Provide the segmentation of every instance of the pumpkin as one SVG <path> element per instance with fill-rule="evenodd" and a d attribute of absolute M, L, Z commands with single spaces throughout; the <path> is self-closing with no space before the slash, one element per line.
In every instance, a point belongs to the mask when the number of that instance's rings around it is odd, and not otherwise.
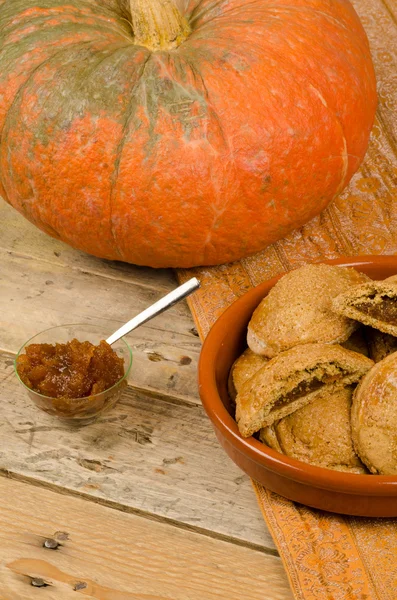
<path fill-rule="evenodd" d="M 348 0 L 187 0 L 177 5 L 171 0 L 0 0 L 0 195 L 40 229 L 74 247 L 103 258 L 156 267 L 186 267 L 224 263 L 257 252 L 315 216 L 345 187 L 365 155 L 376 106 L 376 88 L 368 41 L 358 17 Z"/>

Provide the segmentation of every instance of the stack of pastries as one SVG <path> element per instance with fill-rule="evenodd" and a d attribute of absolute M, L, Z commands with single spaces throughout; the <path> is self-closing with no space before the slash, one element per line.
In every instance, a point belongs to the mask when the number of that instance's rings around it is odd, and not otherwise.
<path fill-rule="evenodd" d="M 247 339 L 248 347 L 232 366 L 229 378 L 229 393 L 236 405 L 236 420 L 242 437 L 255 435 L 265 444 L 286 455 L 317 466 L 353 473 L 397 474 L 397 275 L 382 281 L 375 281 L 352 268 L 320 264 L 302 266 L 283 276 L 262 301 L 254 312 L 248 326 Z"/>

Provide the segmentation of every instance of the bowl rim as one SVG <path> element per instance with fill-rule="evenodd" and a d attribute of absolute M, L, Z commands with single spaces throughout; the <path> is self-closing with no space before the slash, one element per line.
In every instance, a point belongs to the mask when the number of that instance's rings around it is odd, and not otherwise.
<path fill-rule="evenodd" d="M 234 301 L 220 316 L 212 326 L 204 341 L 200 355 L 198 367 L 199 390 L 203 406 L 214 425 L 232 446 L 251 460 L 267 469 L 294 481 L 319 488 L 358 495 L 391 496 L 396 495 L 397 476 L 347 473 L 312 465 L 284 455 L 268 447 L 253 437 L 243 438 L 239 432 L 237 424 L 225 407 L 218 392 L 215 374 L 215 359 L 225 339 L 225 322 L 237 319 L 240 306 L 250 301 L 263 290 L 265 296 L 268 290 L 286 273 L 284 272 L 254 287 Z M 333 259 L 314 260 L 311 264 L 320 263 L 350 267 L 373 265 L 395 267 L 397 273 L 397 257 L 385 255 L 365 255 L 357 257 L 343 256 Z"/>
<path fill-rule="evenodd" d="M 24 348 L 35 338 L 40 335 L 52 330 L 65 328 L 68 327 L 87 327 L 100 328 L 100 326 L 92 323 L 66 323 L 66 324 L 49 327 L 37 333 L 28 339 L 19 349 L 13 362 L 14 370 L 19 382 L 30 394 L 34 394 L 48 402 L 48 400 L 54 399 L 54 397 L 42 394 L 28 387 L 22 380 L 19 375 L 17 368 L 17 360 Z M 129 364 L 123 376 L 114 384 L 101 392 L 82 397 L 70 398 L 70 400 L 77 402 L 87 400 L 88 398 L 93 399 L 97 398 L 110 391 L 120 385 L 128 376 L 132 367 L 133 357 L 132 349 L 123 336 L 116 341 L 123 343 L 127 350 L 127 355 L 129 359 Z"/>

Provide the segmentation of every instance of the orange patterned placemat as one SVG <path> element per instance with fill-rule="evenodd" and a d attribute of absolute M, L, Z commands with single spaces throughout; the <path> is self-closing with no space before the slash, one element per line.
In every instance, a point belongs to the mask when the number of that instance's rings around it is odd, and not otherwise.
<path fill-rule="evenodd" d="M 365 162 L 348 187 L 323 213 L 301 229 L 256 255 L 233 264 L 178 272 L 180 279 L 184 280 L 194 275 L 202 280 L 202 287 L 189 302 L 199 333 L 203 339 L 218 316 L 237 298 L 250 288 L 275 275 L 306 263 L 342 255 L 393 254 L 397 253 L 397 0 L 356 0 L 354 4 L 369 37 L 378 81 L 379 103 L 376 120 Z M 253 483 L 265 519 L 281 555 L 294 593 L 298 600 L 397 600 L 397 519 L 369 519 L 338 516 L 309 509 L 282 498 Z"/>

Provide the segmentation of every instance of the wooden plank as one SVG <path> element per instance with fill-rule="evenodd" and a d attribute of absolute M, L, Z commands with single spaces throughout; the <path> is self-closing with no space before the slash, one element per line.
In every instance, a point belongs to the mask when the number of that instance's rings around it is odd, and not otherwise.
<path fill-rule="evenodd" d="M 155 269 L 140 267 L 116 261 L 102 260 L 74 249 L 67 245 L 46 235 L 20 215 L 17 211 L 0 198 L 0 225 L 1 229 L 0 242 L 0 248 L 24 256 L 40 259 L 58 265 L 90 273 L 97 274 L 113 279 L 118 279 L 165 292 L 169 291 L 175 287 L 176 283 L 173 271 L 169 269 Z"/>
<path fill-rule="evenodd" d="M 31 600 L 36 597 L 51 600 L 75 600 L 80 595 L 93 600 L 216 600 L 227 598 L 233 600 L 293 600 L 280 558 L 182 530 L 169 525 L 126 514 L 79 499 L 64 496 L 26 484 L 0 478 L 0 493 L 2 500 L 0 515 L 0 600 Z M 62 544 L 55 550 L 44 548 L 43 544 L 47 538 L 54 539 L 55 532 L 64 533 Z M 47 583 L 47 587 L 32 587 L 32 578 Z"/>
<path fill-rule="evenodd" d="M 273 543 L 265 527 L 254 498 L 249 481 L 223 454 L 202 411 L 197 423 L 193 418 L 193 427 L 210 441 L 205 447 L 206 460 L 211 463 L 214 446 L 218 454 L 216 471 L 220 473 L 216 486 L 210 477 L 202 479 L 202 455 L 196 452 L 202 441 L 191 437 L 184 421 L 187 417 L 186 407 L 173 407 L 174 412 L 180 410 L 176 432 L 167 420 L 163 420 L 171 435 L 165 439 L 156 421 L 158 414 L 168 415 L 163 402 L 129 390 L 128 397 L 135 397 L 133 408 L 127 400 L 128 412 L 138 412 L 139 418 L 149 418 L 149 427 L 158 428 L 162 437 L 161 443 L 150 447 L 155 453 L 146 453 L 146 427 L 120 427 L 119 420 L 131 421 L 123 409 L 110 424 L 104 420 L 99 434 L 94 432 L 93 437 L 100 438 L 105 427 L 110 433 L 99 452 L 83 435 L 75 450 L 78 454 L 69 460 L 57 460 L 58 453 L 66 452 L 58 446 L 58 431 L 51 419 L 29 405 L 19 413 L 4 416 L 16 441 L 7 440 L 15 450 L 1 459 L 1 467 L 52 485 L 59 485 L 81 494 L 89 493 L 95 500 L 125 504 L 129 509 L 145 511 L 177 520 L 181 519 L 186 526 L 194 526 L 234 538 L 238 541 L 274 549 Z M 89 257 L 45 236 L 6 205 L 0 205 L 2 229 L 0 245 L 7 248 L 2 257 L 0 297 L 4 310 L 0 319 L 0 346 L 15 353 L 21 342 L 38 330 L 64 321 L 64 316 L 70 309 L 78 320 L 90 321 L 97 312 L 96 301 L 103 307 L 104 325 L 114 328 L 133 315 L 126 312 L 126 297 L 137 312 L 156 299 L 156 277 L 146 285 L 145 278 L 129 277 L 129 265 L 122 265 L 123 275 L 110 273 L 107 262 Z M 196 371 L 200 343 L 193 331 L 193 323 L 186 306 L 180 304 L 162 317 L 161 327 L 157 321 L 142 327 L 129 337 L 134 349 L 133 385 L 158 395 L 165 393 L 181 401 L 198 402 Z M 119 474 L 115 477 L 122 481 L 125 464 L 130 465 L 129 472 L 136 472 L 130 485 L 141 492 L 131 500 L 131 486 L 123 485 L 123 495 L 119 494 L 119 482 L 114 486 L 108 478 L 109 472 Z M 103 452 L 112 437 L 123 439 L 115 459 L 116 466 L 113 472 Z M 191 459 L 186 463 L 180 462 L 178 430 L 184 432 L 184 442 L 189 441 L 186 453 Z M 141 476 L 147 466 L 149 494 L 142 492 Z M 48 468 L 48 457 L 53 464 L 58 464 L 54 480 L 42 475 L 54 469 Z M 174 485 L 179 485 L 183 481 L 181 497 L 175 500 Z M 146 410 L 150 402 L 156 406 L 154 412 Z M 19 453 L 22 458 L 19 462 L 20 471 L 15 461 Z M 59 250 L 51 251 L 54 244 L 60 246 Z M 24 470 L 25 457 L 30 467 Z M 63 462 L 74 467 L 65 469 Z M 226 515 L 230 512 L 230 528 Z M 230 497 L 234 499 L 230 511 Z M 237 488 L 238 502 L 234 497 Z M 247 522 L 241 522 L 247 514 Z"/>
<path fill-rule="evenodd" d="M 0 349 L 15 353 L 26 340 L 46 328 L 67 323 L 92 323 L 103 326 L 105 336 L 162 296 L 162 292 L 123 281 L 108 278 L 29 258 L 16 256 L 0 250 L 0 304 L 2 308 L 0 318 Z M 199 402 L 197 383 L 197 363 L 201 345 L 194 328 L 192 317 L 185 300 L 127 336 L 135 355 L 131 376 L 136 386 L 159 393 L 168 393 L 189 401 Z"/>
<path fill-rule="evenodd" d="M 148 513 L 206 531 L 209 535 L 227 536 L 237 542 L 275 550 L 275 546 L 263 520 L 248 477 L 229 459 L 217 441 L 210 422 L 200 405 L 178 404 L 150 397 L 129 388 L 118 405 L 96 423 L 79 429 L 70 427 L 38 410 L 32 403 L 14 374 L 12 357 L 0 354 L 0 395 L 2 411 L 0 421 L 0 467 L 21 477 L 29 477 L 43 483 L 62 487 L 74 493 L 87 495 L 95 501 L 112 503 L 121 509 Z"/>

